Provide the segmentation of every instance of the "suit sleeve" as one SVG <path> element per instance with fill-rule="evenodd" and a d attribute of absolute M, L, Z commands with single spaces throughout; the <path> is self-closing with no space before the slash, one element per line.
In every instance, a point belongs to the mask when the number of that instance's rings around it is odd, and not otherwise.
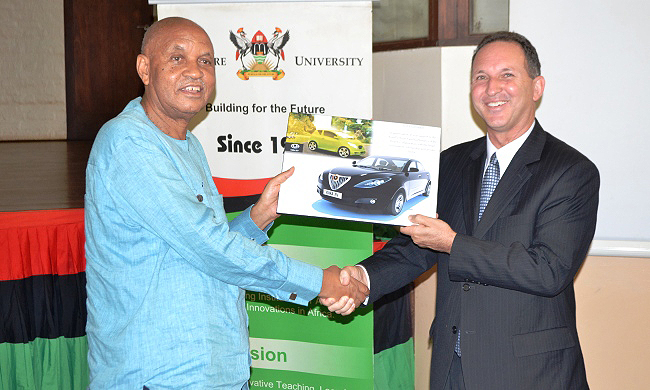
<path fill-rule="evenodd" d="M 392 292 L 406 285 L 411 282 L 420 275 L 432 267 L 437 263 L 437 253 L 427 249 L 422 249 L 416 246 L 408 236 L 400 234 L 387 243 L 381 250 L 359 263 L 360 265 L 364 266 L 369 276 L 371 287 L 368 303 L 372 303 L 382 296 Z"/>
<path fill-rule="evenodd" d="M 506 216 L 493 227 L 496 240 L 484 240 L 466 235 L 458 234 L 452 246 L 449 263 L 449 276 L 452 281 L 463 281 L 486 284 L 542 296 L 555 296 L 565 289 L 573 280 L 586 255 L 595 231 L 599 184 L 599 176 L 596 167 L 588 160 L 584 159 L 566 169 L 543 197 L 535 214 Z M 526 229 L 531 229 L 529 237 L 520 236 L 528 234 Z"/>

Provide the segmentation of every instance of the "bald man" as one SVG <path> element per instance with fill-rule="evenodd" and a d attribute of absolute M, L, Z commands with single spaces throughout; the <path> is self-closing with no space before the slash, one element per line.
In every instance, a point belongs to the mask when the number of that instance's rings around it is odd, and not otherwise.
<path fill-rule="evenodd" d="M 145 86 L 144 95 L 131 101 L 121 113 L 103 126 L 94 142 L 87 168 L 85 207 L 89 360 L 91 389 L 246 389 L 250 368 L 245 289 L 267 293 L 279 299 L 304 305 L 315 297 L 350 297 L 349 305 L 358 305 L 369 291 L 363 285 L 341 286 L 338 279 L 339 268 L 334 266 L 324 270 L 290 258 L 263 244 L 268 239 L 266 232 L 277 217 L 276 209 L 279 186 L 293 173 L 291 169 L 270 180 L 257 203 L 229 223 L 224 212 L 222 198 L 214 184 L 205 155 L 199 142 L 187 129 L 190 119 L 205 107 L 215 88 L 214 50 L 209 37 L 200 26 L 184 18 L 166 18 L 152 25 L 145 34 L 142 50 L 136 61 L 137 71 Z"/>

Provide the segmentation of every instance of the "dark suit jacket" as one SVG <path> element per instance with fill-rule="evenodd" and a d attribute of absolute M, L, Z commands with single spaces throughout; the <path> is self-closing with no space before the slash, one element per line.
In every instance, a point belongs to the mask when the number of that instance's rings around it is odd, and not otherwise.
<path fill-rule="evenodd" d="M 371 285 L 370 302 L 411 281 L 437 263 L 436 316 L 431 328 L 433 343 L 431 370 L 431 389 L 442 389 L 449 372 L 457 330 L 461 331 L 462 366 L 467 390 L 559 390 L 588 388 L 582 354 L 577 334 L 573 280 L 586 255 L 595 230 L 599 183 L 599 174 L 594 164 L 577 151 L 546 132 L 537 122 L 532 132 L 510 163 L 486 208 L 481 221 L 477 223 L 480 184 L 486 156 L 486 137 L 452 147 L 441 154 L 438 205 L 439 217 L 458 233 L 449 255 L 417 247 L 408 236 L 400 235 L 389 242 L 384 249 L 360 263 L 368 270 Z"/>

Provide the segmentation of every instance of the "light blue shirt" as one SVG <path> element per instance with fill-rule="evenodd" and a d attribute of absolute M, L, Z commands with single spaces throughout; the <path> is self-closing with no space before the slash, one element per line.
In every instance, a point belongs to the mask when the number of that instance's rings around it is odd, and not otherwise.
<path fill-rule="evenodd" d="M 290 258 L 270 247 L 261 245 L 268 239 L 266 232 L 259 229 L 250 218 L 250 207 L 228 224 L 221 197 L 214 184 L 204 152 L 197 138 L 188 132 L 185 140 L 177 140 L 162 133 L 147 117 L 138 98 L 130 102 L 121 114 L 104 125 L 95 140 L 87 167 L 85 206 L 87 300 L 88 316 L 87 328 L 91 389 L 142 389 L 144 385 L 152 389 L 241 389 L 250 376 L 250 360 L 244 289 L 265 292 L 279 299 L 305 305 L 319 293 L 322 281 L 322 269 Z"/>

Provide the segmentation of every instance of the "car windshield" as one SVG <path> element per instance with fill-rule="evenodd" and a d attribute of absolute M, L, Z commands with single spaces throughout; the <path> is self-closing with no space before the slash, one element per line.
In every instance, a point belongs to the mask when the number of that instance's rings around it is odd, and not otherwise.
<path fill-rule="evenodd" d="M 363 159 L 358 162 L 357 166 L 361 167 L 372 168 L 378 170 L 398 172 L 401 172 L 405 164 L 409 161 L 408 159 L 389 157 L 377 157 L 371 156 Z"/>

